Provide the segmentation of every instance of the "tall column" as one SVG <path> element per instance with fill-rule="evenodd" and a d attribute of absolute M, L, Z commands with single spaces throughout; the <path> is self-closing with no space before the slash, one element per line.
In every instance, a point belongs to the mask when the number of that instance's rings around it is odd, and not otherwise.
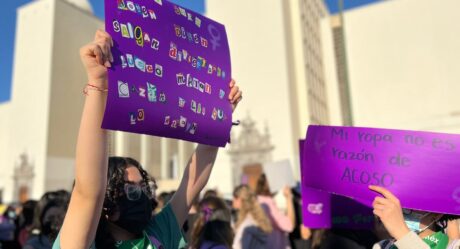
<path fill-rule="evenodd" d="M 186 148 L 187 144 L 185 141 L 181 140 L 179 140 L 178 143 L 178 173 L 179 179 L 181 179 L 186 166 L 187 161 Z"/>
<path fill-rule="evenodd" d="M 161 138 L 161 180 L 165 180 L 168 179 L 169 158 L 169 139 L 165 138 Z"/>
<path fill-rule="evenodd" d="M 149 157 L 151 150 L 149 141 L 149 137 L 146 135 L 142 134 L 140 140 L 140 161 L 142 166 L 149 171 L 150 167 L 151 167 L 150 162 L 150 157 Z"/>
<path fill-rule="evenodd" d="M 115 147 L 115 151 L 114 155 L 117 156 L 125 156 L 126 152 L 126 143 L 128 142 L 126 138 L 124 133 L 120 131 L 115 131 L 114 134 Z"/>

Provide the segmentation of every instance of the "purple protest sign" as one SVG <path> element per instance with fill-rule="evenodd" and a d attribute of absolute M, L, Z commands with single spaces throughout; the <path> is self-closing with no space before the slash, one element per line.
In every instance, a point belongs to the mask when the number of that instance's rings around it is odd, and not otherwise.
<path fill-rule="evenodd" d="M 303 152 L 304 162 L 302 166 L 302 177 L 303 186 L 351 197 L 370 206 L 376 194 L 368 189 L 368 185 L 378 185 L 389 189 L 399 198 L 404 208 L 450 214 L 460 214 L 460 184 L 458 180 L 460 176 L 460 154 L 458 148 L 460 141 L 460 135 L 425 132 L 383 129 L 324 126 L 309 126 Z"/>
<path fill-rule="evenodd" d="M 327 192 L 319 191 L 315 189 L 309 188 L 302 183 L 301 195 L 302 199 L 302 209 L 303 223 L 306 227 L 313 228 L 331 228 L 331 221 L 330 204 L 331 200 L 330 196 Z M 303 169 L 305 169 L 304 165 L 306 160 L 302 155 L 302 151 L 304 151 L 305 140 L 299 140 L 299 150 L 301 153 L 300 159 L 301 169 L 301 176 L 304 180 L 304 175 L 309 173 Z"/>
<path fill-rule="evenodd" d="M 302 183 L 302 201 L 303 223 L 306 227 L 313 228 L 328 228 L 351 229 L 372 229 L 374 226 L 374 216 L 371 208 L 352 199 L 342 196 L 331 194 L 330 193 L 307 187 Z M 304 164 L 307 161 L 302 154 L 300 158 L 301 164 L 301 168 L 302 180 L 304 175 L 309 174 Z M 299 145 L 300 151 L 303 151 L 305 140 L 300 140 Z"/>
<path fill-rule="evenodd" d="M 306 227 L 313 228 L 329 228 L 332 226 L 331 219 L 331 194 L 321 191 L 303 186 L 302 191 L 302 205 L 303 223 Z"/>
<path fill-rule="evenodd" d="M 103 128 L 179 139 L 217 146 L 224 146 L 229 141 L 232 122 L 232 114 L 231 105 L 227 99 L 231 77 L 231 67 L 229 50 L 226 32 L 224 26 L 199 14 L 165 0 L 144 1 L 138 0 L 105 0 L 105 22 L 106 30 L 113 38 L 115 46 L 112 50 L 115 60 L 109 71 L 109 89 L 106 109 L 103 122 Z"/>
<path fill-rule="evenodd" d="M 332 227 L 342 229 L 357 229 L 372 230 L 374 227 L 374 222 L 375 220 L 372 208 L 353 199 L 335 194 L 331 194 L 331 205 Z"/>

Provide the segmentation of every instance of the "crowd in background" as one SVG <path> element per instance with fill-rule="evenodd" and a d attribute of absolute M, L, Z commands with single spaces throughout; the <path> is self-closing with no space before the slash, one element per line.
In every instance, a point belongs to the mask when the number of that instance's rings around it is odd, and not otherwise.
<path fill-rule="evenodd" d="M 282 191 L 287 203 L 285 211 L 278 208 L 266 177 L 263 173 L 259 178 L 256 186 L 240 185 L 234 189 L 232 200 L 222 198 L 218 191 L 210 189 L 203 193 L 200 199 L 196 199 L 183 226 L 183 233 L 188 243 L 189 249 L 290 249 L 367 248 L 371 248 L 379 240 L 391 238 L 377 218 L 375 230 L 329 229 L 310 229 L 302 225 L 301 206 L 301 195 L 298 187 L 294 188 L 285 187 Z M 24 248 L 29 249 L 41 249 L 52 248 L 53 241 L 59 232 L 63 222 L 70 198 L 70 192 L 63 190 L 45 193 L 38 201 L 30 200 L 18 205 L 1 205 L 0 212 L 0 249 L 8 249 Z M 154 201 L 158 204 L 154 213 L 158 213 L 168 202 L 175 192 L 160 192 Z M 459 237 L 458 223 L 452 221 L 453 225 L 450 230 L 446 230 L 450 237 Z M 158 188 L 153 179 L 152 189 Z"/>

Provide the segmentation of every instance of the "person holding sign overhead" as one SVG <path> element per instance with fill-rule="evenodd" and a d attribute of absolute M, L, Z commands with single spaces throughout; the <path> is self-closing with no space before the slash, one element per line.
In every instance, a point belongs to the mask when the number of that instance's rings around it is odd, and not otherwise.
<path fill-rule="evenodd" d="M 177 249 L 185 247 L 185 242 L 181 233 L 181 229 L 193 201 L 206 184 L 209 178 L 218 152 L 218 148 L 199 144 L 189 160 L 179 187 L 169 203 L 156 216 L 151 215 L 156 205 L 154 191 L 149 185 L 151 179 L 147 173 L 137 161 L 131 158 L 115 157 L 108 158 L 108 132 L 100 127 L 106 105 L 108 81 L 107 68 L 112 66 L 113 58 L 111 51 L 113 44 L 111 36 L 103 30 L 97 30 L 94 41 L 81 48 L 80 55 L 88 77 L 88 82 L 84 91 L 86 98 L 83 110 L 76 149 L 76 179 L 69 206 L 62 228 L 59 235 L 54 243 L 53 248 L 140 248 L 150 248 L 154 249 L 165 248 Z M 234 110 L 242 98 L 242 93 L 232 80 L 229 84 L 229 92 L 228 99 Z"/>
<path fill-rule="evenodd" d="M 373 202 L 374 214 L 379 217 L 385 227 L 394 240 L 385 240 L 374 245 L 373 249 L 456 249 L 460 248 L 460 240 L 450 240 L 448 236 L 443 232 L 447 226 L 447 222 L 455 217 L 448 215 L 406 209 L 402 209 L 399 199 L 384 187 L 376 186 L 369 186 L 370 189 L 382 195 L 382 197 L 376 196 Z"/>

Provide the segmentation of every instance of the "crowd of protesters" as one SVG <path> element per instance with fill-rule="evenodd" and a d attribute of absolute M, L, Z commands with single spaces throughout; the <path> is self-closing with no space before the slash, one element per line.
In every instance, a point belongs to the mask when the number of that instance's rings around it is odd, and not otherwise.
<path fill-rule="evenodd" d="M 302 225 L 301 206 L 301 201 L 299 188 L 291 188 L 285 187 L 282 191 L 286 201 L 286 208 L 282 210 L 278 207 L 274 199 L 275 193 L 271 192 L 266 176 L 262 173 L 255 186 L 239 185 L 233 190 L 233 199 L 225 199 L 217 190 L 209 189 L 195 199 L 182 228 L 182 233 L 188 245 L 182 248 L 195 249 L 251 249 L 255 248 L 268 249 L 293 249 L 372 248 L 458 248 L 458 240 L 460 236 L 458 220 L 454 216 L 419 212 L 423 216 L 420 220 L 419 231 L 406 231 L 400 236 L 398 227 L 404 227 L 404 216 L 416 211 L 405 210 L 401 212 L 400 224 L 396 223 L 397 211 L 402 209 L 398 208 L 395 197 L 385 190 L 377 189 L 385 195 L 379 200 L 386 199 L 395 201 L 395 208 L 392 214 L 386 217 L 377 212 L 375 222 L 375 229 L 371 230 L 336 229 L 310 229 Z M 63 190 L 45 193 L 38 201 L 30 200 L 18 205 L 0 206 L 0 244 L 2 249 L 9 248 L 42 249 L 51 248 L 62 226 L 67 208 L 70 200 L 70 192 Z M 176 191 L 158 193 L 152 202 L 158 207 L 152 211 L 152 216 L 157 215 L 168 203 Z M 431 247 L 423 241 L 423 237 L 434 236 L 445 243 L 445 247 Z M 156 192 L 157 184 L 153 182 L 152 194 Z M 394 223 L 394 225 L 385 225 L 385 223 Z"/>

